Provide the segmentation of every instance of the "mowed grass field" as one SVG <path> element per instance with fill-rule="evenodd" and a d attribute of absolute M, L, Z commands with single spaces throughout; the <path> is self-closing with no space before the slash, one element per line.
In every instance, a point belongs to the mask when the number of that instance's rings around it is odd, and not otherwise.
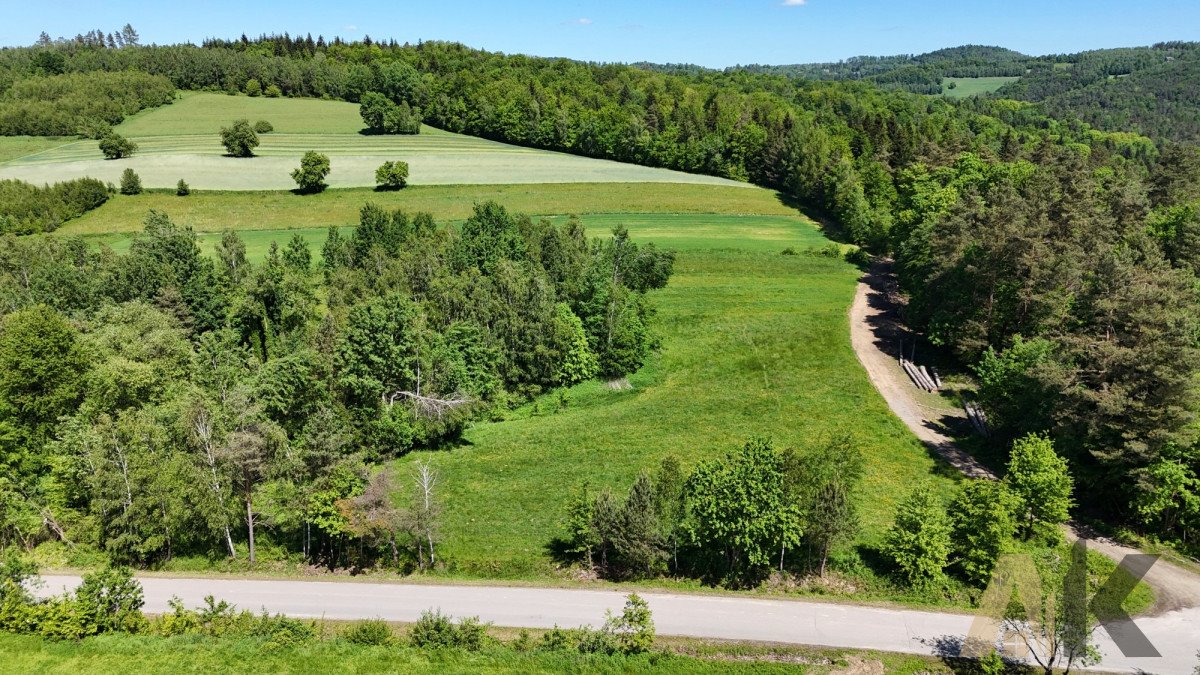
<path fill-rule="evenodd" d="M 104 160 L 94 139 L 55 143 L 50 147 L 36 147 L 0 162 L 0 179 L 15 178 L 38 184 L 86 175 L 115 183 L 126 168 L 136 170 L 147 188 L 172 188 L 181 178 L 197 189 L 224 190 L 284 190 L 296 187 L 289 174 L 306 151 L 315 150 L 331 157 L 331 172 L 326 181 L 333 187 L 374 186 L 374 171 L 384 160 L 403 160 L 410 164 L 410 184 L 427 185 L 590 182 L 667 182 L 742 185 L 725 179 L 514 146 L 425 127 L 418 136 L 364 135 L 357 104 L 312 99 L 256 98 L 189 91 L 172 104 L 139 113 L 117 126 L 117 132 L 132 139 L 140 147 L 134 156 L 119 160 Z M 228 158 L 219 140 L 219 129 L 240 118 L 269 121 L 276 131 L 262 136 L 253 158 Z"/>
<path fill-rule="evenodd" d="M 189 225 L 198 232 L 219 232 L 226 229 L 249 230 L 306 229 L 353 225 L 363 204 L 369 201 L 387 208 L 400 208 L 412 213 L 427 212 L 440 220 L 462 220 L 470 215 L 475 204 L 494 199 L 511 210 L 536 215 L 615 213 L 652 213 L 796 216 L 796 210 L 783 204 L 776 192 L 754 187 L 701 185 L 681 183 L 555 183 L 541 184 L 449 186 L 411 186 L 401 191 L 379 192 L 369 188 L 328 190 L 315 195 L 298 195 L 285 191 L 196 192 L 186 197 L 177 197 L 171 192 L 150 192 L 134 196 L 115 195 L 103 206 L 65 224 L 57 233 L 89 235 L 138 232 L 148 210 L 165 211 L 176 223 Z"/>
<path fill-rule="evenodd" d="M 961 98 L 979 94 L 990 93 L 1009 83 L 1019 79 L 1018 77 L 978 77 L 976 78 L 944 78 L 942 84 L 942 95 L 952 98 Z M 951 82 L 956 83 L 954 88 L 949 87 Z"/>

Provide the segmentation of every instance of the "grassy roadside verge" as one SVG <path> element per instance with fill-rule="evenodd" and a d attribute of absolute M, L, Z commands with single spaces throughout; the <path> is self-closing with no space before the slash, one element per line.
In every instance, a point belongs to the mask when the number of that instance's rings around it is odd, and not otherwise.
<path fill-rule="evenodd" d="M 448 649 L 360 646 L 332 639 L 299 646 L 274 646 L 258 641 L 194 637 L 168 638 L 111 634 L 75 642 L 53 642 L 35 637 L 0 633 L 0 651 L 6 655 L 3 668 L 12 672 L 119 674 L 132 672 L 174 674 L 182 672 L 259 673 L 550 673 L 573 672 L 604 673 L 828 673 L 857 663 L 874 668 L 862 672 L 915 673 L 953 673 L 949 666 L 932 657 L 852 650 L 773 646 L 749 643 L 727 643 L 689 639 L 659 639 L 653 654 L 633 656 L 588 655 L 559 651 L 522 651 L 511 646 L 496 646 L 477 652 Z M 508 643 L 521 639 L 512 629 L 491 629 L 491 636 Z"/>

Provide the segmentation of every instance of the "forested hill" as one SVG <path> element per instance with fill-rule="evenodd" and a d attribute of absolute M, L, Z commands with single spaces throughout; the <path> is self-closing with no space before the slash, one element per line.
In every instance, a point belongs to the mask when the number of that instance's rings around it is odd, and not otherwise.
<path fill-rule="evenodd" d="M 1100 128 L 1135 131 L 1156 138 L 1193 142 L 1200 140 L 1200 43 L 1173 42 L 1149 47 L 1092 51 L 1064 57 L 1053 57 L 1053 67 L 1034 68 L 1026 75 L 996 92 L 996 96 L 1038 102 L 1052 115 L 1078 117 Z"/>
<path fill-rule="evenodd" d="M 894 89 L 923 94 L 942 94 L 942 78 L 951 77 L 967 78 L 980 77 L 1015 77 L 1023 75 L 1039 61 L 1035 58 L 1003 47 L 973 45 L 963 45 L 918 55 L 858 56 L 837 62 L 773 65 L 759 64 L 739 65 L 725 68 L 723 72 L 741 72 L 776 75 L 814 80 L 863 80 L 887 89 Z M 715 71 L 691 64 L 656 64 L 641 62 L 632 65 L 641 69 L 670 74 L 696 75 Z"/>
<path fill-rule="evenodd" d="M 886 89 L 933 95 L 943 94 L 945 78 L 1019 77 L 989 96 L 1039 103 L 1048 114 L 1060 119 L 1080 119 L 1107 131 L 1133 131 L 1153 138 L 1189 142 L 1200 140 L 1200 43 L 1168 42 L 1146 47 L 1108 49 L 1036 57 L 1000 47 L 969 45 L 939 50 L 919 55 L 859 56 L 837 62 L 781 65 L 749 65 L 728 67 L 723 71 L 778 75 L 811 80 L 862 80 Z M 695 65 L 637 63 L 636 67 L 662 73 L 696 75 L 714 72 Z"/>

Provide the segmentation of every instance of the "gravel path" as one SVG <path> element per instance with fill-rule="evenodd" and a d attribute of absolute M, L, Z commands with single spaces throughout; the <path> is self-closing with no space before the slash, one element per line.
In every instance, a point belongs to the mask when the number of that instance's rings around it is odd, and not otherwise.
<path fill-rule="evenodd" d="M 878 262 L 862 277 L 849 313 L 852 346 L 872 382 L 893 411 L 916 436 L 941 457 L 968 476 L 996 478 L 995 474 L 971 456 L 958 448 L 947 432 L 944 415 L 939 417 L 917 401 L 918 391 L 900 367 L 894 351 L 901 338 L 911 340 L 909 331 L 900 323 L 897 308 L 901 306 L 890 262 Z M 1144 579 L 1155 591 L 1156 601 L 1149 614 L 1156 617 L 1177 610 L 1200 607 L 1200 575 L 1160 559 L 1150 569 Z M 1066 528 L 1069 539 L 1086 536 L 1089 547 L 1120 563 L 1126 556 L 1140 552 L 1077 526 Z"/>

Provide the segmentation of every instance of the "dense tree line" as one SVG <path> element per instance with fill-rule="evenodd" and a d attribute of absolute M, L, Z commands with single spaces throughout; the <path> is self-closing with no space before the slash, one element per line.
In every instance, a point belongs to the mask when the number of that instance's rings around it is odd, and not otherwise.
<path fill-rule="evenodd" d="M 1188 243 L 1197 227 L 1196 149 L 1169 149 L 1155 171 L 1148 174 L 1126 163 L 1098 163 L 1084 148 L 1046 148 L 1033 161 L 989 162 L 964 154 L 952 166 L 935 169 L 917 163 L 896 174 L 898 218 L 891 235 L 901 280 L 911 299 L 906 314 L 913 325 L 975 369 L 981 385 L 980 396 L 1000 443 L 1030 432 L 1049 431 L 1087 489 L 1083 503 L 1192 543 L 1200 523 L 1195 477 L 1200 458 L 1195 447 L 1196 377 L 1200 362 L 1197 340 L 1200 301 Z"/>
<path fill-rule="evenodd" d="M 419 463 L 411 476 L 370 475 L 371 462 L 454 441 L 469 420 L 500 414 L 512 401 L 598 376 L 619 377 L 638 369 L 655 343 L 647 291 L 664 286 L 671 274 L 672 254 L 632 242 L 622 228 L 608 239 L 589 240 L 578 220 L 558 225 L 512 215 L 488 202 L 458 228 L 439 228 L 430 217 L 365 206 L 351 234 L 332 229 L 318 259 L 299 236 L 253 265 L 235 232 L 222 237 L 215 257 L 202 256 L 194 233 L 153 212 L 126 255 L 96 250 L 78 239 L 8 237 L 0 247 L 0 430 L 0 541 L 30 546 L 49 537 L 93 546 L 120 560 L 149 565 L 185 551 L 255 557 L 255 536 L 271 544 L 332 565 L 385 563 L 426 567 L 437 564 L 438 475 Z"/>
<path fill-rule="evenodd" d="M 25 234 L 54 231 L 65 222 L 102 205 L 109 197 L 109 188 L 99 181 L 91 178 L 82 178 L 40 187 L 16 180 L 0 180 L 0 234 Z"/>
<path fill-rule="evenodd" d="M 141 110 L 170 103 L 175 97 L 175 87 L 167 78 L 139 72 L 111 72 L 87 73 L 71 72 L 46 76 L 18 75 L 15 80 L 6 81 L 4 74 L 0 74 L 0 135 L 85 136 L 92 138 L 103 138 L 126 117 Z"/>
<path fill-rule="evenodd" d="M 694 577 L 732 585 L 756 585 L 772 572 L 825 576 L 830 554 L 856 541 L 859 530 L 858 505 L 867 497 L 862 488 L 866 460 L 850 436 L 841 435 L 815 443 L 805 451 L 775 449 L 769 441 L 756 439 L 718 459 L 702 462 L 686 473 L 675 456 L 666 457 L 655 472 L 641 472 L 623 499 L 607 488 L 592 492 L 585 483 L 564 509 L 563 536 L 555 545 L 585 568 L 611 579 L 642 579 L 665 575 Z M 951 575 L 978 589 L 988 585 L 1000 555 L 1015 550 L 1018 536 L 1039 546 L 1062 540 L 1057 528 L 1068 519 L 1075 488 L 1066 463 L 1047 436 L 1030 434 L 1015 441 L 1005 480 L 965 480 L 948 502 L 926 485 L 918 485 L 900 502 L 893 525 L 878 548 L 899 586 L 925 591 L 939 589 Z"/>

